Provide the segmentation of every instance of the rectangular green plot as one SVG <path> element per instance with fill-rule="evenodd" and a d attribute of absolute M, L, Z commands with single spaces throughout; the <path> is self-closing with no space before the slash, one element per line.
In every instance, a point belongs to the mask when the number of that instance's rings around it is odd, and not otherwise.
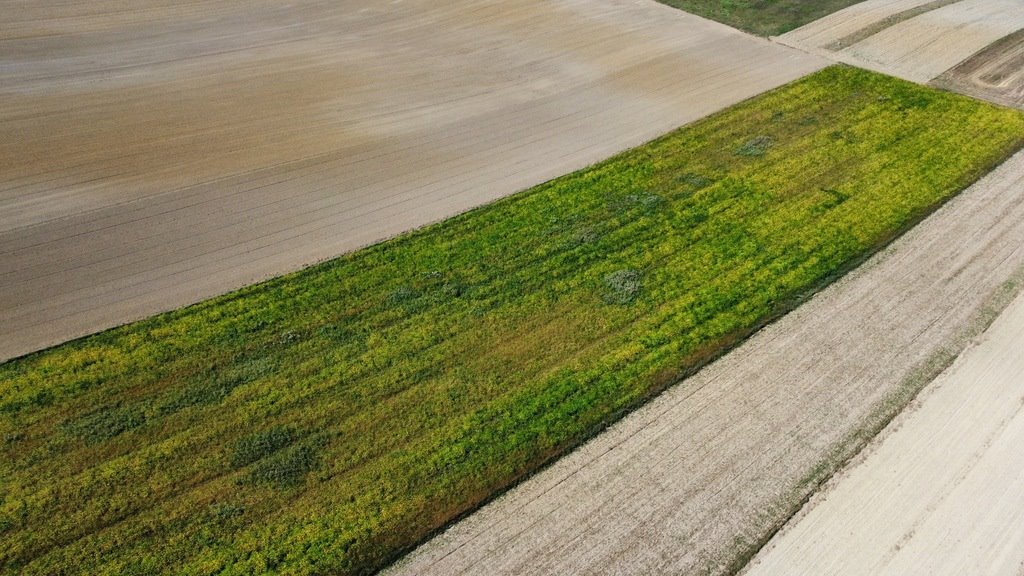
<path fill-rule="evenodd" d="M 382 566 L 441 526 L 515 483 L 728 348 L 871 254 L 1024 144 L 1024 114 L 864 71 L 835 66 L 715 115 L 604 162 L 441 223 L 270 282 L 0 365 L 0 569 L 4 573 L 366 573 Z"/>

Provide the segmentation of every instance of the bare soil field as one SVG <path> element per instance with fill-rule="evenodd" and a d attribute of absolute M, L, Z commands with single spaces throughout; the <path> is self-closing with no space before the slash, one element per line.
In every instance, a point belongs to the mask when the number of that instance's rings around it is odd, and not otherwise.
<path fill-rule="evenodd" d="M 569 574 L 730 573 L 739 568 L 845 459 L 852 456 L 923 387 L 953 360 L 974 335 L 979 334 L 1019 288 L 1024 255 L 1024 153 L 1019 153 L 865 264 L 723 358 L 669 390 L 586 445 L 424 545 L 389 570 L 388 574 Z"/>
<path fill-rule="evenodd" d="M 849 45 L 858 37 L 862 40 L 868 32 L 876 33 L 890 26 L 903 21 L 905 15 L 918 14 L 934 5 L 936 0 L 867 0 L 835 12 L 778 37 L 779 41 L 806 49 L 835 51 Z"/>
<path fill-rule="evenodd" d="M 863 40 L 868 32 L 876 33 L 887 27 L 903 21 L 905 15 L 916 14 L 935 4 L 935 0 L 867 0 L 831 14 L 783 35 L 778 38 L 782 42 L 808 49 L 835 51 L 848 46 L 857 38 Z"/>
<path fill-rule="evenodd" d="M 991 45 L 937 78 L 931 84 L 947 89 L 956 91 L 1010 106 L 1024 107 L 1024 30 L 1021 30 Z"/>
<path fill-rule="evenodd" d="M 997 319 L 990 329 L 923 393 L 912 409 L 899 416 L 858 462 L 838 476 L 807 505 L 807 511 L 771 541 L 746 572 L 747 576 L 780 575 L 960 575 L 964 574 L 1019 575 L 1024 567 L 1024 453 L 1024 358 L 1024 296 L 1020 297 Z"/>
<path fill-rule="evenodd" d="M 1015 33 L 1024 28 L 1024 5 L 1014 0 L 869 0 L 833 14 L 779 37 L 780 42 L 848 63 L 923 83 L 934 80 L 948 71 L 952 76 L 936 85 L 1006 104 L 1020 105 L 1021 80 L 1013 72 L 1020 69 L 1021 37 Z M 951 70 L 962 63 L 967 67 L 956 71 Z"/>
<path fill-rule="evenodd" d="M 0 360 L 234 289 L 443 218 L 592 163 L 724 107 L 822 67 L 826 62 L 652 2 L 557 0 L 405 2 L 280 3 L 227 0 L 188 3 L 176 1 L 62 3 L 3 0 L 5 22 L 0 34 L 0 307 Z"/>

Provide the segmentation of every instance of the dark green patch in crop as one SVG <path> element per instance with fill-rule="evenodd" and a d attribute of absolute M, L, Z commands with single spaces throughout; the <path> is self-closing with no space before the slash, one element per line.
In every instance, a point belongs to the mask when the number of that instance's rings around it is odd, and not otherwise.
<path fill-rule="evenodd" d="M 244 383 L 245 379 L 240 377 L 226 378 L 213 376 L 208 380 L 202 380 L 188 383 L 180 389 L 173 390 L 169 393 L 168 397 L 160 406 L 160 413 L 165 414 L 170 414 L 189 407 L 210 405 L 218 403 L 225 399 L 235 388 Z"/>
<path fill-rule="evenodd" d="M 822 193 L 825 197 L 825 200 L 819 204 L 819 208 L 826 210 L 832 209 L 844 203 L 850 198 L 849 194 L 840 191 L 832 188 L 822 189 Z"/>
<path fill-rule="evenodd" d="M 230 465 L 234 468 L 239 468 L 266 457 L 292 444 L 297 438 L 296 432 L 289 428 L 277 426 L 241 438 L 235 443 L 229 459 Z"/>
<path fill-rule="evenodd" d="M 280 489 L 292 488 L 301 484 L 307 474 L 316 468 L 318 461 L 318 455 L 316 447 L 307 443 L 282 450 L 256 463 L 249 473 L 248 478 L 251 482 L 259 484 L 267 484 Z"/>
<path fill-rule="evenodd" d="M 390 293 L 387 300 L 390 305 L 402 305 L 413 301 L 421 295 L 418 292 L 409 286 L 400 286 Z"/>
<path fill-rule="evenodd" d="M 703 175 L 691 172 L 686 172 L 676 178 L 676 181 L 691 187 L 695 190 L 700 190 L 712 184 L 713 180 Z"/>
<path fill-rule="evenodd" d="M 116 406 L 100 408 L 66 423 L 63 427 L 65 433 L 70 437 L 83 440 L 87 444 L 95 444 L 115 437 L 143 425 L 146 421 L 146 415 L 139 406 L 124 406 L 116 405 Z"/>
<path fill-rule="evenodd" d="M 773 143 L 772 137 L 761 135 L 750 139 L 745 142 L 740 146 L 736 148 L 735 153 L 737 156 L 752 157 L 762 156 L 772 147 Z"/>
<path fill-rule="evenodd" d="M 638 270 L 632 269 L 621 269 L 608 274 L 604 278 L 604 298 L 607 302 L 615 304 L 628 304 L 633 302 L 639 295 L 643 287 L 642 279 L 642 275 Z"/>
<path fill-rule="evenodd" d="M 210 513 L 214 521 L 219 524 L 228 522 L 232 519 L 242 516 L 245 512 L 245 507 L 237 504 L 229 503 L 218 503 L 210 506 Z"/>

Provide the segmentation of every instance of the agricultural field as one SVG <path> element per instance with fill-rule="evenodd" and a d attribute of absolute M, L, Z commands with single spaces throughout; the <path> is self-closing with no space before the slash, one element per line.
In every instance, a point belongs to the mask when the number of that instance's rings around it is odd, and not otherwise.
<path fill-rule="evenodd" d="M 920 394 L 927 395 L 933 379 L 952 363 L 1024 288 L 1024 150 L 969 187 L 887 247 L 783 317 L 534 476 L 430 540 L 384 572 L 385 576 L 495 576 L 529 574 L 689 574 L 734 575 L 809 500 L 816 503 L 821 483 L 839 471 Z M 962 524 L 950 523 L 946 532 L 932 531 L 927 544 L 937 549 L 946 534 L 946 554 L 929 557 L 959 565 L 954 549 L 991 566 L 1020 554 L 1011 539 L 985 539 L 990 530 L 1017 535 L 1020 523 L 1001 526 L 998 521 L 973 530 L 968 541 Z M 796 555 L 776 554 L 777 566 L 818 568 L 832 559 L 831 549 L 850 559 L 861 552 L 846 536 L 853 526 L 867 540 L 877 531 L 863 516 L 870 510 L 896 511 L 899 506 L 853 506 L 857 514 L 829 519 L 836 527 L 820 550 L 796 548 Z M 1020 511 L 997 500 L 1000 494 L 1018 495 L 1008 474 L 1015 461 L 1007 460 L 1004 468 L 979 467 L 971 474 L 984 480 L 984 490 L 969 490 L 974 518 L 996 509 L 1001 520 Z M 992 416 L 1018 410 L 1011 382 L 986 382 L 984 398 L 970 387 L 960 389 L 971 398 L 971 415 L 955 421 L 940 412 L 933 423 L 956 434 L 996 401 L 1002 403 Z M 954 446 L 945 446 L 938 435 L 929 448 L 963 457 L 984 451 L 983 440 L 994 432 L 1001 417 L 977 425 Z M 908 450 L 896 456 L 903 463 L 923 464 L 921 478 L 932 464 L 948 475 L 954 468 L 929 460 L 930 451 Z M 900 492 L 876 491 L 898 502 L 908 490 L 928 499 L 952 486 L 905 484 Z M 908 517 L 886 517 L 886 527 L 903 527 L 921 513 L 907 507 Z M 1007 351 L 1020 342 L 1009 339 L 1002 344 Z M 960 574 L 985 574 L 985 570 L 962 570 Z"/>
<path fill-rule="evenodd" d="M 41 1 L 5 3 L 0 47 L 0 361 L 229 292 L 439 220 L 584 167 L 829 64 L 827 60 L 764 41 L 650 1 L 593 0 L 429 0 L 328 2 L 257 0 L 82 2 Z"/>
<path fill-rule="evenodd" d="M 837 60 L 915 81 L 957 91 L 1005 105 L 1024 107 L 1024 78 L 1020 73 L 1024 43 L 1024 5 L 1014 0 L 868 0 L 835 13 L 781 36 L 780 42 Z"/>
<path fill-rule="evenodd" d="M 941 75 L 931 83 L 936 86 L 963 93 L 1009 106 L 1024 107 L 1024 28 L 992 44 Z"/>
<path fill-rule="evenodd" d="M 975 574 L 1016 576 L 1024 563 L 1024 453 L 1019 449 L 1024 441 L 1024 353 L 1024 295 L 1020 296 L 970 348 L 924 392 L 914 408 L 900 415 L 856 463 L 835 477 L 797 518 L 761 552 L 745 575 L 814 576 L 822 574 L 924 576 Z"/>
<path fill-rule="evenodd" d="M 760 36 L 774 36 L 782 34 L 841 9 L 857 3 L 859 0 L 659 0 L 663 3 L 728 25 Z"/>
<path fill-rule="evenodd" d="M 436 225 L 266 283 L 0 365 L 0 491 L 0 565 L 7 574 L 215 572 L 365 573 L 379 568 L 453 519 L 487 501 L 738 342 L 877 250 L 1010 155 L 1024 143 L 1024 114 L 861 70 L 833 66 L 601 163 Z"/>

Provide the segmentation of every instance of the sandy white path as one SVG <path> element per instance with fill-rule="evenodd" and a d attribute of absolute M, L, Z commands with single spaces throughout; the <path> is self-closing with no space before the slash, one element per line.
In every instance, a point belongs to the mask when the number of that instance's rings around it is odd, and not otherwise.
<path fill-rule="evenodd" d="M 833 480 L 809 505 L 810 511 L 772 541 L 753 563 L 746 576 L 901 575 L 961 575 L 1014 576 L 1024 573 L 1024 338 L 1024 294 L 1001 315 L 981 339 L 923 393 L 912 410 L 900 416 L 860 462 Z"/>
<path fill-rule="evenodd" d="M 807 479 L 828 472 L 834 451 L 894 393 L 925 384 L 931 377 L 923 368 L 958 352 L 965 343 L 964 333 L 979 329 L 977 318 L 1009 279 L 1024 269 L 1024 153 L 1019 153 L 871 260 L 695 376 L 669 390 L 598 437 L 419 548 L 385 573 L 395 575 L 719 574 L 728 572 L 746 548 L 765 540 L 817 486 Z"/>
<path fill-rule="evenodd" d="M 647 0 L 419 0 L 385 1 L 155 0 L 66 3 L 53 0 L 0 0 L 0 299 L 0 360 L 231 290 L 440 219 L 582 167 L 734 103 L 812 72 L 827 62 Z"/>

